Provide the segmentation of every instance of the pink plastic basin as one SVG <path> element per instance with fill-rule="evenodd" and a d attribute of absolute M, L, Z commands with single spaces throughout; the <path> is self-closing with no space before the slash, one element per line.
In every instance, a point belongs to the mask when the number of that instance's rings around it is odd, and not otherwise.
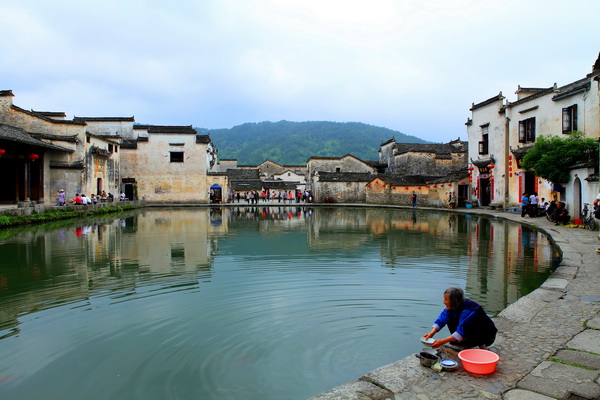
<path fill-rule="evenodd" d="M 479 349 L 467 349 L 459 352 L 458 356 L 462 362 L 464 369 L 470 372 L 478 374 L 489 374 L 495 371 L 496 364 L 499 360 L 499 356 L 497 354 L 487 350 Z"/>

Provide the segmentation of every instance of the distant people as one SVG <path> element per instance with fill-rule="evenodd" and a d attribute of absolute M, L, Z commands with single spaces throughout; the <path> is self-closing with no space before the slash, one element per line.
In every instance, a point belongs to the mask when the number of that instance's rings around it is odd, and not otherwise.
<path fill-rule="evenodd" d="M 538 201 L 537 192 L 534 192 L 529 198 L 529 214 L 531 218 L 533 218 L 537 217 L 538 205 Z"/>
<path fill-rule="evenodd" d="M 125 201 L 126 199 L 125 193 L 123 192 L 121 192 L 119 196 L 120 200 L 121 201 Z"/>
<path fill-rule="evenodd" d="M 65 195 L 65 193 L 63 189 L 60 189 L 58 192 L 58 200 L 57 198 L 58 204 L 56 205 L 60 206 L 64 206 L 66 202 Z"/>
<path fill-rule="evenodd" d="M 521 206 L 522 208 L 521 213 L 521 217 L 523 218 L 527 215 L 528 211 L 530 198 L 529 197 L 526 192 L 524 192 L 522 193 L 521 202 Z"/>
<path fill-rule="evenodd" d="M 107 199 L 109 202 L 113 202 L 114 200 L 114 196 L 113 194 L 109 192 L 107 195 Z"/>
<path fill-rule="evenodd" d="M 417 203 L 417 195 L 415 191 L 414 190 L 410 198 L 412 203 L 412 207 L 416 207 Z"/>
<path fill-rule="evenodd" d="M 91 196 L 91 200 L 92 204 L 97 204 L 98 198 L 95 194 L 92 194 Z"/>
<path fill-rule="evenodd" d="M 72 204 L 77 205 L 82 205 L 82 200 L 81 196 L 77 193 L 76 193 L 75 197 L 72 201 Z"/>
<path fill-rule="evenodd" d="M 563 202 L 558 202 L 554 213 L 556 224 L 556 225 L 563 224 L 567 224 L 570 220 L 570 216 L 568 211 L 566 208 L 566 204 Z"/>
<path fill-rule="evenodd" d="M 81 204 L 86 206 L 91 203 L 88 198 L 87 198 L 85 194 L 81 194 L 81 198 L 82 202 Z"/>

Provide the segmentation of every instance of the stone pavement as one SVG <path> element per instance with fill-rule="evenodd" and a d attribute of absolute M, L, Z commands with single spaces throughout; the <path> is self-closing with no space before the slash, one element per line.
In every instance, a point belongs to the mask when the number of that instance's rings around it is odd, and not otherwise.
<path fill-rule="evenodd" d="M 535 227 L 547 233 L 563 251 L 563 260 L 559 267 L 541 287 L 506 308 L 494 320 L 499 330 L 497 341 L 489 348 L 500 356 L 496 371 L 489 375 L 479 375 L 466 372 L 462 367 L 457 371 L 436 373 L 432 369 L 421 366 L 418 359 L 412 355 L 368 373 L 358 379 L 315 396 L 311 400 L 363 400 L 462 399 L 466 398 L 519 400 L 576 399 L 600 399 L 600 254 L 595 252 L 600 246 L 596 232 L 575 228 L 556 226 L 543 218 L 522 218 L 517 214 L 473 208 L 469 214 L 484 214 L 516 221 Z"/>

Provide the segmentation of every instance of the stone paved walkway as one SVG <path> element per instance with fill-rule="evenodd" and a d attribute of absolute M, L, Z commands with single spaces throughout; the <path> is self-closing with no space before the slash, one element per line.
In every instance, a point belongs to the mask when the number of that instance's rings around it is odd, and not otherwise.
<path fill-rule="evenodd" d="M 563 262 L 541 287 L 503 310 L 494 320 L 499 330 L 496 342 L 490 349 L 501 356 L 496 371 L 489 375 L 475 375 L 462 370 L 437 373 L 420 365 L 419 360 L 412 355 L 368 373 L 358 379 L 316 396 L 311 400 L 363 400 L 462 399 L 467 398 L 484 399 L 531 400 L 558 399 L 600 399 L 600 255 L 595 250 L 600 247 L 598 233 L 581 229 L 556 226 L 544 218 L 524 219 L 515 214 L 477 209 L 468 213 L 487 214 L 535 226 L 550 235 L 563 252 Z"/>

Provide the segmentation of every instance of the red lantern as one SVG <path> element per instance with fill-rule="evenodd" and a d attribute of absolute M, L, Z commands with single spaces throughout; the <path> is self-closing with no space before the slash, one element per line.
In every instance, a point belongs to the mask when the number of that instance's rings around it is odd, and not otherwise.
<path fill-rule="evenodd" d="M 408 187 L 405 187 L 405 190 L 408 190 Z"/>
<path fill-rule="evenodd" d="M 508 158 L 510 160 L 512 160 L 512 155 L 509 155 Z"/>
<path fill-rule="evenodd" d="M 511 177 L 514 175 L 511 173 L 508 175 Z"/>
<path fill-rule="evenodd" d="M 468 168 L 469 171 L 473 171 L 474 170 L 474 166 L 473 168 L 472 166 Z"/>
<path fill-rule="evenodd" d="M 487 168 L 491 170 L 494 168 L 494 164 L 489 163 L 491 164 L 487 165 Z"/>
<path fill-rule="evenodd" d="M 418 187 L 418 190 L 421 190 L 421 187 Z"/>
<path fill-rule="evenodd" d="M 5 150 L 0 148 L 0 156 L 4 155 L 6 152 Z"/>
<path fill-rule="evenodd" d="M 432 186 L 435 188 L 437 188 L 437 185 Z"/>
<path fill-rule="evenodd" d="M 578 177 L 578 174 L 574 174 L 574 177 Z"/>
<path fill-rule="evenodd" d="M 39 157 L 40 156 L 34 153 L 32 153 L 27 156 L 31 161 L 34 161 L 38 159 Z"/>
<path fill-rule="evenodd" d="M 512 167 L 509 167 L 509 171 L 512 171 Z"/>
<path fill-rule="evenodd" d="M 425 186 L 428 188 L 430 188 L 430 185 Z"/>

